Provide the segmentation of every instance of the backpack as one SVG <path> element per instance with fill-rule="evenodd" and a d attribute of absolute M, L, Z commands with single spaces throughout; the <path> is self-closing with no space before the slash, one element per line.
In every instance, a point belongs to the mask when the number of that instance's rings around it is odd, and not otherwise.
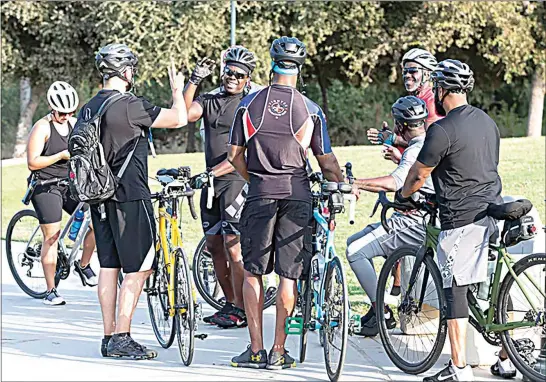
<path fill-rule="evenodd" d="M 128 165 L 137 147 L 140 137 L 137 140 L 134 147 L 125 160 L 118 174 L 114 175 L 104 156 L 104 150 L 100 140 L 100 132 L 101 118 L 110 106 L 126 95 L 118 93 L 106 99 L 102 104 L 96 114 L 86 119 L 84 112 L 80 115 L 68 140 L 68 147 L 70 158 L 68 163 L 69 171 L 68 175 L 69 187 L 72 197 L 79 202 L 84 202 L 92 205 L 97 204 L 101 205 L 113 196 L 120 180 Z M 104 212 L 104 204 L 101 209 Z"/>

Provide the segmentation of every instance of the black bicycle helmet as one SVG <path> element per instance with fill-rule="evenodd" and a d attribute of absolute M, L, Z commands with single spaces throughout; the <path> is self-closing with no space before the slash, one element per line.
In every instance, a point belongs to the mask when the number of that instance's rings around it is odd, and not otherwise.
<path fill-rule="evenodd" d="M 423 49 L 418 48 L 414 48 L 410 50 L 403 56 L 401 65 L 404 66 L 406 62 L 414 62 L 418 64 L 427 70 L 431 71 L 435 70 L 437 65 L 437 61 L 435 57 L 429 52 Z"/>
<path fill-rule="evenodd" d="M 224 61 L 226 64 L 230 64 L 234 63 L 243 65 L 247 68 L 250 73 L 256 68 L 256 58 L 253 52 L 249 51 L 249 50 L 242 46 L 233 46 L 227 50 L 224 57 Z"/>
<path fill-rule="evenodd" d="M 391 113 L 394 119 L 405 126 L 410 126 L 418 124 L 425 121 L 428 116 L 428 110 L 424 101 L 414 96 L 406 96 L 398 99 L 392 106 Z"/>
<path fill-rule="evenodd" d="M 128 67 L 136 68 L 138 63 L 138 59 L 128 46 L 124 44 L 110 44 L 101 48 L 95 57 L 95 64 L 100 73 L 107 79 L 114 76 L 117 76 L 124 79 L 122 75 Z"/>
<path fill-rule="evenodd" d="M 273 41 L 270 50 L 270 54 L 271 58 L 275 63 L 282 62 L 289 62 L 294 63 L 299 66 L 302 66 L 305 61 L 306 56 L 307 52 L 305 45 L 301 41 L 294 37 L 284 36 Z"/>
<path fill-rule="evenodd" d="M 448 90 L 456 92 L 471 92 L 474 86 L 474 79 L 472 70 L 470 69 L 468 65 L 457 60 L 447 59 L 438 63 L 437 69 L 432 72 L 431 77 L 432 80 L 436 85 Z"/>

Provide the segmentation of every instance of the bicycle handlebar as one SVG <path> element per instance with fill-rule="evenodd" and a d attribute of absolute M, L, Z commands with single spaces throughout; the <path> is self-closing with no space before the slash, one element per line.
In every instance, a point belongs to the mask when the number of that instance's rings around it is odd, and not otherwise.
<path fill-rule="evenodd" d="M 386 216 L 389 209 L 395 209 L 401 211 L 423 210 L 429 213 L 434 213 L 436 208 L 435 204 L 431 200 L 433 195 L 420 191 L 418 192 L 425 198 L 424 201 L 419 201 L 419 202 L 409 199 L 411 203 L 413 203 L 412 207 L 395 202 L 390 201 L 387 197 L 385 191 L 379 191 L 378 194 L 378 198 L 374 206 L 372 213 L 369 217 L 373 217 L 380 204 L 382 208 L 380 216 L 381 220 L 381 224 L 387 233 L 391 233 L 392 229 L 388 225 Z"/>
<path fill-rule="evenodd" d="M 188 203 L 191 214 L 193 219 L 196 220 L 198 219 L 198 216 L 195 210 L 195 208 L 193 198 L 193 194 L 190 196 L 188 196 Z"/>

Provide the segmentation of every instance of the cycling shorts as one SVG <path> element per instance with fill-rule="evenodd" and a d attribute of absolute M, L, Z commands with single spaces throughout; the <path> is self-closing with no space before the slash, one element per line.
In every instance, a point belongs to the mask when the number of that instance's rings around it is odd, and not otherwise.
<path fill-rule="evenodd" d="M 245 181 L 233 180 L 221 180 L 219 179 L 214 181 L 214 190 L 215 194 L 212 201 L 212 207 L 207 209 L 208 188 L 202 190 L 201 195 L 200 204 L 201 218 L 203 230 L 206 235 L 224 235 L 231 234 L 240 235 L 239 224 L 240 216 L 245 202 L 248 189 L 248 185 Z"/>
<path fill-rule="evenodd" d="M 62 219 L 62 212 L 63 210 L 72 216 L 79 203 L 71 197 L 68 186 L 50 185 L 46 185 L 44 186 L 36 186 L 31 201 L 38 218 L 40 224 L 48 224 L 60 222 Z"/>

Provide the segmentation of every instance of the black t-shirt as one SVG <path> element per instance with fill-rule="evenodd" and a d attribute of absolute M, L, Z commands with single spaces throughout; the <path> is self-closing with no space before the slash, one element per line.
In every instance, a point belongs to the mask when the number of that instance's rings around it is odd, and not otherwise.
<path fill-rule="evenodd" d="M 426 166 L 435 168 L 432 173 L 432 177 L 439 203 L 441 227 L 445 230 L 461 227 L 482 219 L 486 216 L 487 205 L 498 202 L 502 186 L 498 171 L 500 137 L 499 131 L 494 121 L 484 111 L 469 105 L 463 105 L 450 111 L 445 118 L 437 121 L 428 128 L 424 145 L 419 154 L 417 160 Z"/>
<path fill-rule="evenodd" d="M 248 200 L 265 198 L 298 200 L 312 202 L 306 167 L 307 150 L 310 146 L 315 155 L 324 155 L 332 152 L 324 115 L 320 107 L 292 87 L 277 85 L 272 85 L 244 98 L 237 111 L 230 136 L 230 145 L 247 146 L 247 164 L 250 180 Z"/>
<path fill-rule="evenodd" d="M 147 136 L 149 129 L 162 109 L 153 105 L 143 98 L 135 96 L 131 93 L 125 93 L 124 97 L 111 105 L 101 119 L 100 139 L 104 149 L 106 160 L 115 176 L 118 173 L 129 153 L 135 146 L 138 138 L 138 145 L 121 179 L 113 200 L 124 202 L 149 199 L 150 195 L 147 178 L 148 174 L 148 147 Z M 114 94 L 115 90 L 102 90 L 81 109 L 80 113 L 96 113 L 105 99 Z"/>
<path fill-rule="evenodd" d="M 213 94 L 205 94 L 198 97 L 193 101 L 202 105 L 203 111 L 203 122 L 205 138 L 205 148 L 206 166 L 211 168 L 219 164 L 227 158 L 227 149 L 229 133 L 237 108 L 243 97 L 242 93 L 233 95 L 224 92 Z M 243 178 L 235 171 L 217 178 L 227 180 L 243 180 Z"/>

